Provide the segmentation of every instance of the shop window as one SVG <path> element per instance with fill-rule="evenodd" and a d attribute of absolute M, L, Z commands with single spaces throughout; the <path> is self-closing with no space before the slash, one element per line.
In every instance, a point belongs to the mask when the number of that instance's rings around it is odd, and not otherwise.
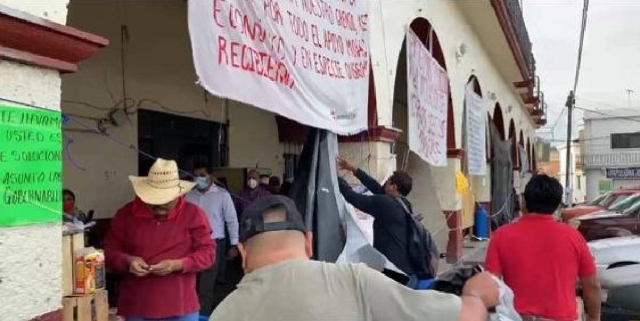
<path fill-rule="evenodd" d="M 208 164 L 213 167 L 223 167 L 228 166 L 228 148 L 227 125 L 220 123 L 187 117 L 177 116 L 170 114 L 146 110 L 138 110 L 138 147 L 141 152 L 139 156 L 139 166 L 138 170 L 140 175 L 146 175 L 154 160 L 144 154 L 176 160 L 181 170 L 191 170 L 195 164 Z"/>
<path fill-rule="evenodd" d="M 640 133 L 619 133 L 617 134 L 611 134 L 611 149 L 625 149 L 640 148 Z"/>
<path fill-rule="evenodd" d="M 284 171 L 283 180 L 286 181 L 292 182 L 295 178 L 295 174 L 297 170 L 300 156 L 296 154 L 285 153 L 283 156 L 284 160 L 285 169 Z"/>

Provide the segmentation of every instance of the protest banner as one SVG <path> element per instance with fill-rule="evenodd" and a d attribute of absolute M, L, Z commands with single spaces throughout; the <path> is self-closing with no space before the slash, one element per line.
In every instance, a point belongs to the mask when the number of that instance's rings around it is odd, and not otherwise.
<path fill-rule="evenodd" d="M 62 217 L 62 149 L 61 116 L 59 112 L 39 110 L 0 104 L 0 192 L 2 196 L 0 203 L 0 227 L 12 226 L 50 222 L 60 222 Z"/>
<path fill-rule="evenodd" d="M 467 155 L 468 165 L 468 171 L 470 175 L 475 175 L 480 176 L 485 175 L 487 170 L 486 141 L 486 112 L 484 108 L 482 97 L 473 91 L 472 87 L 468 85 L 465 91 L 465 121 L 466 127 L 464 135 L 465 135 Z"/>
<path fill-rule="evenodd" d="M 344 135 L 358 133 L 367 128 L 367 111 L 370 61 L 368 15 L 369 2 L 365 0 L 190 0 L 188 16 L 194 63 L 199 82 L 206 90 L 215 95 L 232 99 L 270 111 L 301 123 Z"/>
<path fill-rule="evenodd" d="M 424 45 L 411 29 L 407 27 L 406 38 L 407 54 L 408 132 L 409 148 L 425 161 L 434 166 L 447 166 L 447 113 L 449 88 L 447 73 L 431 55 Z"/>

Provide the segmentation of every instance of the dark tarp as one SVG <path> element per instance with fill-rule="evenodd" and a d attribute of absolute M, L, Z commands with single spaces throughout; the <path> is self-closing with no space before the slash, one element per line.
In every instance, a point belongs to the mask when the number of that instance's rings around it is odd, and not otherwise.
<path fill-rule="evenodd" d="M 507 140 L 502 140 L 495 125 L 491 122 L 490 126 L 491 148 L 492 153 L 491 164 L 491 195 L 492 227 L 496 228 L 505 224 L 511 221 L 513 217 L 514 206 L 513 187 L 513 170 L 511 156 L 511 142 Z"/>
<path fill-rule="evenodd" d="M 337 178 L 336 158 L 338 154 L 338 143 L 336 134 L 322 130 L 314 129 L 309 132 L 299 163 L 294 182 L 289 194 L 305 217 L 306 224 L 314 234 L 314 259 L 331 262 L 365 263 L 370 267 L 379 271 L 385 269 L 402 274 L 390 261 L 370 244 L 347 205 L 339 190 Z"/>
<path fill-rule="evenodd" d="M 325 130 L 313 129 L 309 133 L 300 158 L 298 168 L 290 194 L 291 198 L 295 201 L 301 213 L 305 214 L 305 222 L 314 235 L 314 259 L 331 262 L 335 262 L 343 250 L 346 242 L 346 234 L 342 224 L 345 213 L 345 205 L 338 188 L 336 162 L 338 146 L 336 135 Z"/>

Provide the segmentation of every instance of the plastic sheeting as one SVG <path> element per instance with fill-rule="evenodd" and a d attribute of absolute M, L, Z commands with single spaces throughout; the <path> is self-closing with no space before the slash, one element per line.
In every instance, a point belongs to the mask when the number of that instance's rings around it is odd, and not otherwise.
<path fill-rule="evenodd" d="M 513 173 L 511 157 L 511 142 L 502 140 L 495 125 L 491 122 L 490 126 L 491 134 L 491 148 L 492 152 L 491 169 L 491 184 L 492 223 L 493 227 L 499 227 L 511 221 L 513 217 L 514 208 L 513 185 Z"/>
<path fill-rule="evenodd" d="M 340 194 L 336 175 L 337 171 L 335 160 L 337 156 L 337 135 L 324 130 L 312 129 L 309 133 L 300 158 L 297 173 L 290 193 L 301 213 L 304 213 L 307 226 L 314 234 L 314 259 L 331 262 L 335 262 L 342 251 L 346 242 L 346 233 L 344 225 L 344 221 L 346 210 L 343 199 L 337 198 Z"/>
<path fill-rule="evenodd" d="M 339 190 L 337 176 L 336 159 L 338 155 L 338 143 L 336 134 L 323 130 L 313 129 L 309 133 L 300 158 L 298 168 L 293 185 L 290 192 L 290 196 L 295 202 L 300 212 L 304 213 L 307 226 L 314 234 L 314 259 L 323 261 L 334 262 L 364 263 L 377 270 L 381 271 L 385 268 L 402 274 L 389 260 L 372 246 L 362 228 L 358 223 L 355 209 L 346 203 Z"/>

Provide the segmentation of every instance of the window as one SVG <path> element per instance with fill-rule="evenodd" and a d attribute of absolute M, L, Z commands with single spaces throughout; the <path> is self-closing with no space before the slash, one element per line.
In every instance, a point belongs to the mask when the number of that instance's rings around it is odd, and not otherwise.
<path fill-rule="evenodd" d="M 300 156 L 296 154 L 285 153 L 283 156 L 285 165 L 284 178 L 283 176 L 284 181 L 292 182 L 294 180 L 297 169 Z"/>
<path fill-rule="evenodd" d="M 611 134 L 611 149 L 621 149 L 640 148 L 640 133 L 620 133 L 616 134 Z"/>
<path fill-rule="evenodd" d="M 577 176 L 577 189 L 580 190 L 582 189 L 582 176 L 578 175 Z"/>

